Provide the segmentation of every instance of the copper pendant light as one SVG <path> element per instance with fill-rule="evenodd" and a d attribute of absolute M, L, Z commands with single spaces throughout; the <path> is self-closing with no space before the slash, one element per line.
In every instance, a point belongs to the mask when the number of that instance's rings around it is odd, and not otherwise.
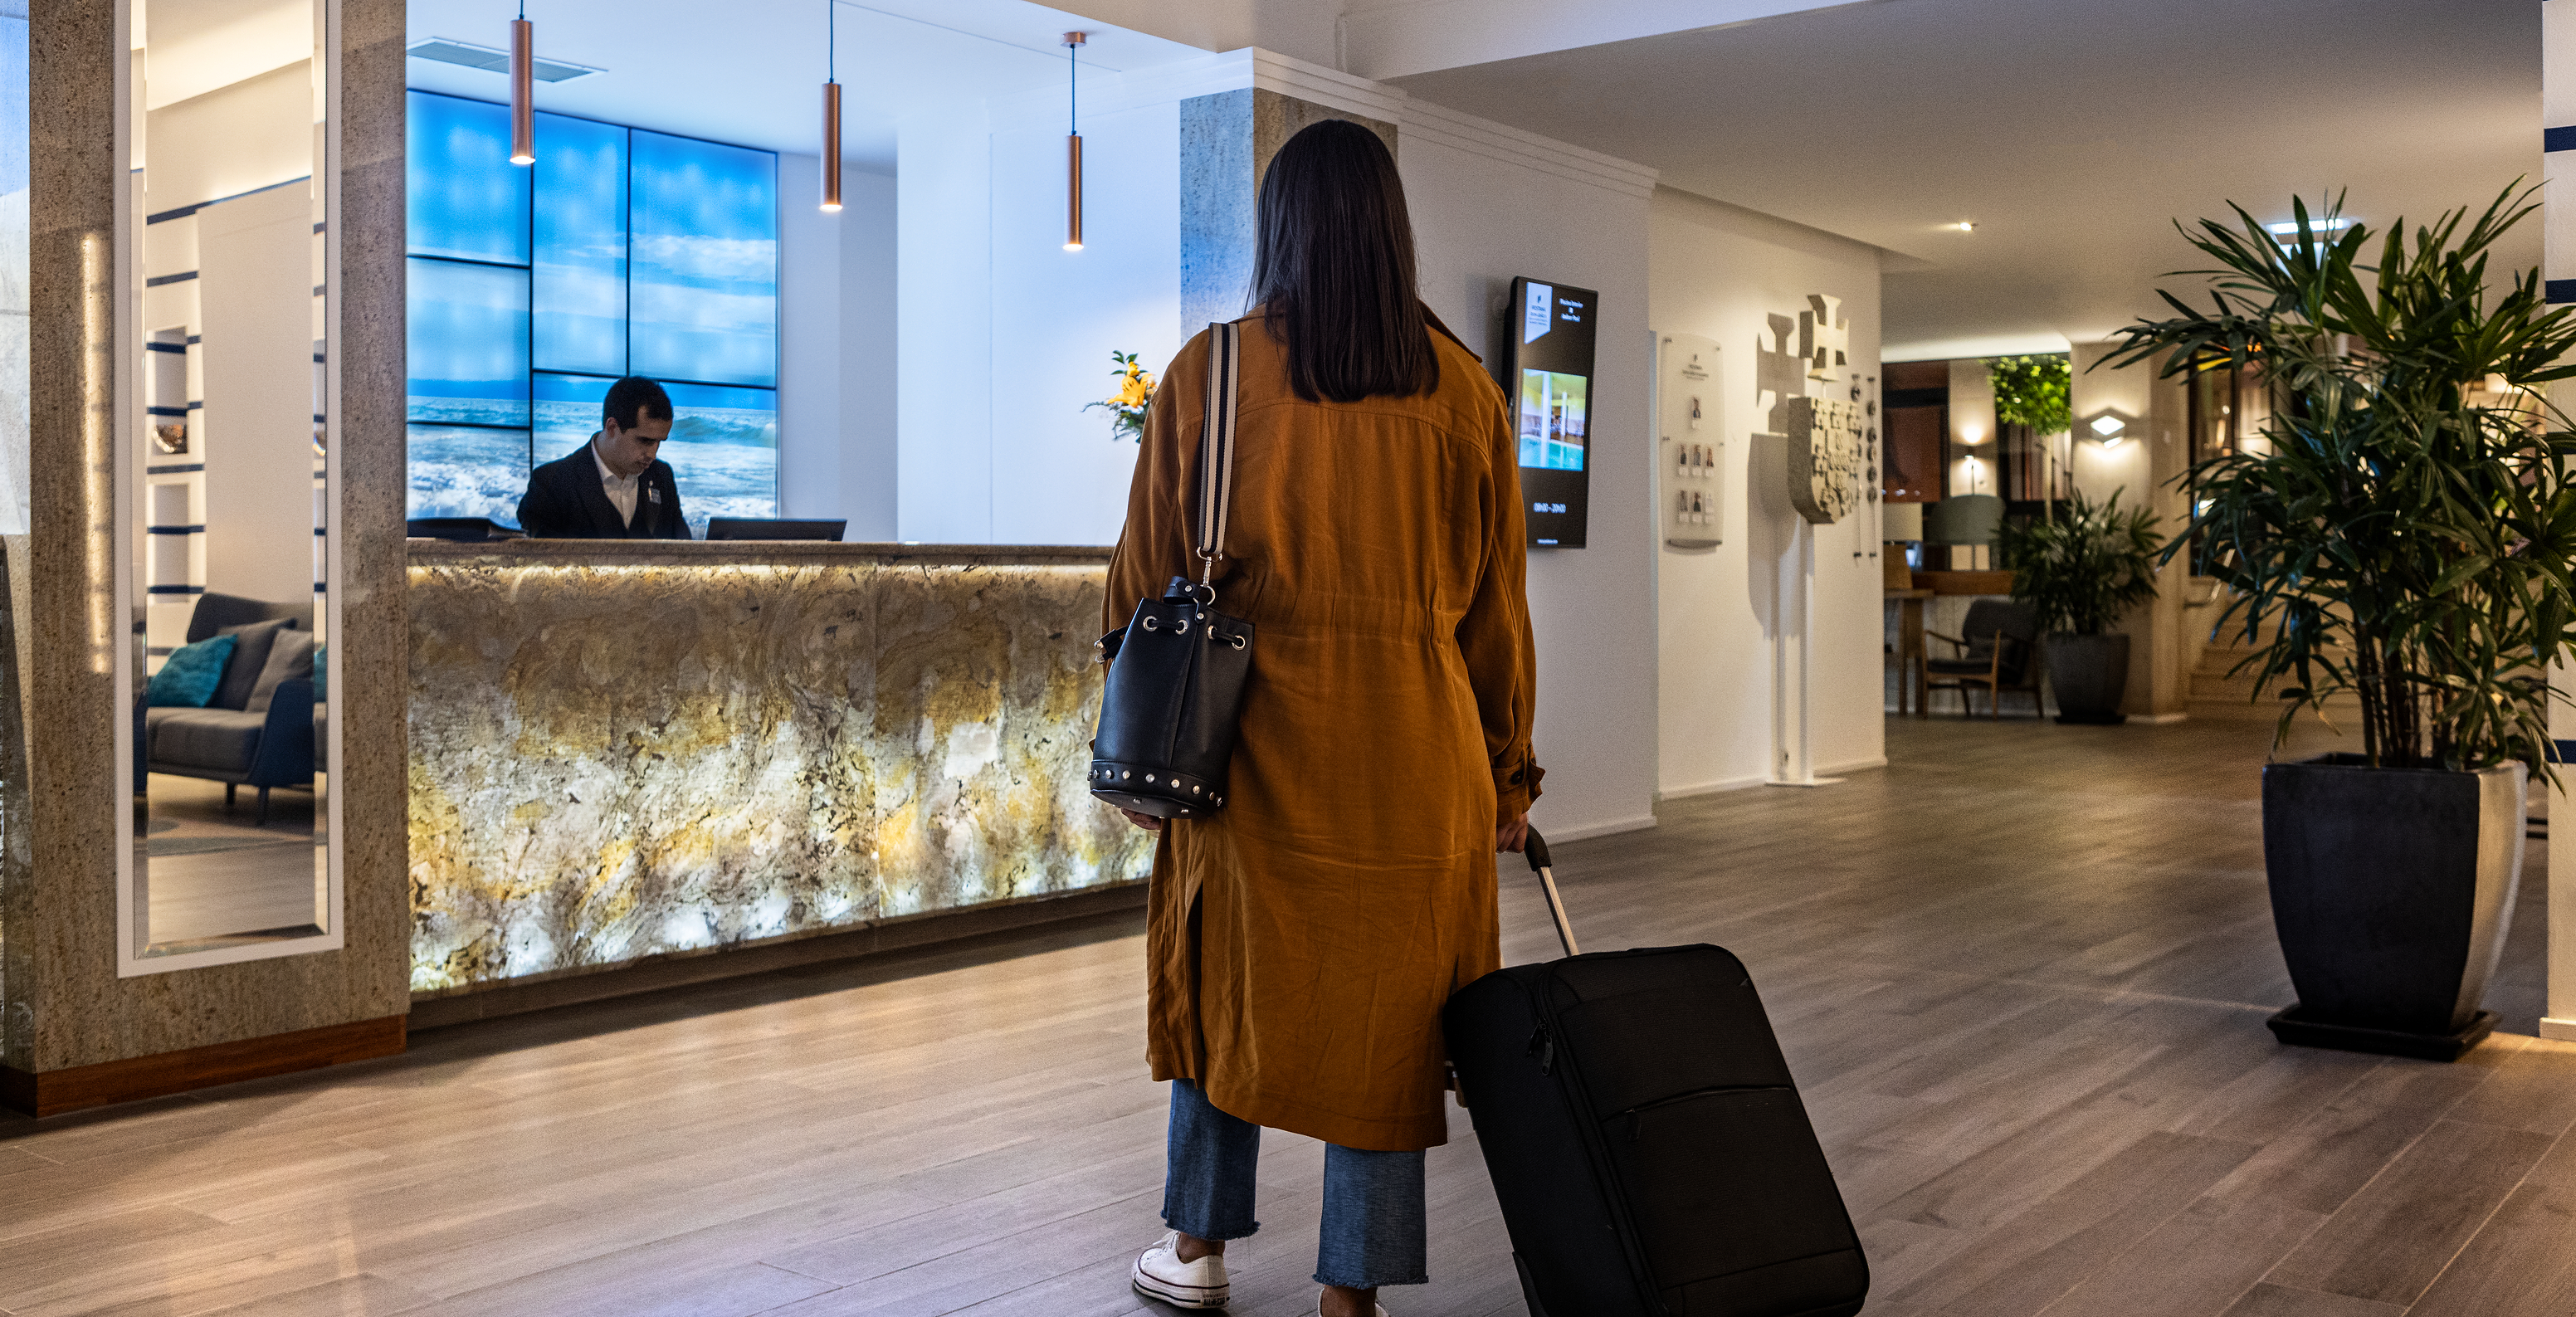
<path fill-rule="evenodd" d="M 820 210 L 828 214 L 842 210 L 842 127 L 841 86 L 836 79 L 836 38 L 837 0 L 827 0 L 827 80 L 823 87 L 823 121 L 821 168 L 821 195 Z"/>
<path fill-rule="evenodd" d="M 1083 248 L 1082 225 L 1083 183 L 1082 140 L 1078 130 L 1078 102 L 1075 97 L 1078 72 L 1078 51 L 1086 43 L 1087 33 L 1077 31 L 1063 34 L 1063 43 L 1068 49 L 1069 128 L 1068 139 L 1068 225 L 1064 251 L 1079 251 Z"/>
<path fill-rule="evenodd" d="M 525 19 L 523 3 L 519 17 L 511 23 L 511 164 L 531 165 L 535 158 L 533 123 L 533 25 Z"/>

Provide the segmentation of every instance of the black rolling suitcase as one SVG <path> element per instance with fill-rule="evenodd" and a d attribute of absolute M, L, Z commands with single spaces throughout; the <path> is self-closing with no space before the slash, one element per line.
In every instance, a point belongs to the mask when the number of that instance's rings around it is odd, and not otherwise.
<path fill-rule="evenodd" d="M 1546 846 L 1533 830 L 1526 853 L 1546 892 L 1567 958 L 1499 970 L 1455 994 L 1443 1011 L 1449 1053 L 1505 1219 L 1531 1317 L 1847 1317 L 1863 1308 L 1869 1275 L 1859 1242 L 1746 969 L 1730 952 L 1707 944 L 1579 955 L 1554 884 Z"/>

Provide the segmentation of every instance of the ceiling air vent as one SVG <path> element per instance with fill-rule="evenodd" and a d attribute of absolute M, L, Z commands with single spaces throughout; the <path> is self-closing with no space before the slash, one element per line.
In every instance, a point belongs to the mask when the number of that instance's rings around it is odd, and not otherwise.
<path fill-rule="evenodd" d="M 411 57 L 459 65 L 505 75 L 509 72 L 509 51 L 434 36 L 414 43 L 407 49 Z M 533 75 L 537 81 L 558 83 L 607 70 L 539 57 L 534 62 Z"/>

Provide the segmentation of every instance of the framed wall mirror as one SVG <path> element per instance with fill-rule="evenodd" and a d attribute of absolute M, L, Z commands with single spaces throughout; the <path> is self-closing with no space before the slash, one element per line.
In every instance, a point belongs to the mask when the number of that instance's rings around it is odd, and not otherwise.
<path fill-rule="evenodd" d="M 118 231 L 120 388 L 115 473 L 120 561 L 117 608 L 132 630 L 117 656 L 118 698 L 133 714 L 119 729 L 120 857 L 120 974 L 133 975 L 336 948 L 342 943 L 333 692 L 338 464 L 335 458 L 333 105 L 331 0 L 132 0 L 120 144 L 130 155 Z"/>

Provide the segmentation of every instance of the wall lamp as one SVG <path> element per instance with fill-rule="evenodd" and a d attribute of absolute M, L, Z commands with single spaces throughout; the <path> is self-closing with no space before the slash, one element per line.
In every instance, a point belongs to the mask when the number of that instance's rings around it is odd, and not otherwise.
<path fill-rule="evenodd" d="M 2115 409 L 2106 409 L 2088 418 L 2085 423 L 2090 437 L 2101 444 L 2106 450 L 2117 447 L 2128 438 L 2128 431 L 2137 418 Z"/>

